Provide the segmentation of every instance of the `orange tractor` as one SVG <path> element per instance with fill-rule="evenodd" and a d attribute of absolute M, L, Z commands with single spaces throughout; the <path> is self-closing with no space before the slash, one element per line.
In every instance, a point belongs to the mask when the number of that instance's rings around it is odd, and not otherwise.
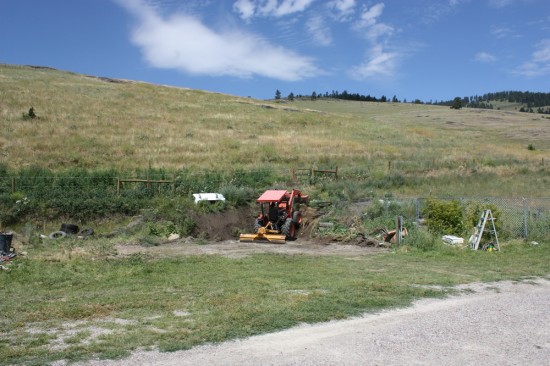
<path fill-rule="evenodd" d="M 288 240 L 292 240 L 296 239 L 296 232 L 299 228 L 302 221 L 300 209 L 300 203 L 307 203 L 309 197 L 303 194 L 298 190 L 293 189 L 290 193 L 285 190 L 267 190 L 256 200 L 260 205 L 261 211 L 255 220 L 254 225 L 254 234 L 240 234 L 240 242 L 257 242 L 284 243 Z"/>

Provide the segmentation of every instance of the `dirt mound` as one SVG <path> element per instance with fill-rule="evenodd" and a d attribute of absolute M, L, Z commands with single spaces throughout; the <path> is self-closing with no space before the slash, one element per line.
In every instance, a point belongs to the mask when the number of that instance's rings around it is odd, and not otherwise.
<path fill-rule="evenodd" d="M 254 219 L 257 215 L 256 209 L 252 207 L 239 207 L 241 208 L 228 210 L 218 213 L 204 214 L 196 215 L 193 219 L 197 224 L 195 232 L 200 233 L 200 236 L 206 239 L 214 241 L 238 240 L 240 233 L 252 231 L 254 224 Z"/>

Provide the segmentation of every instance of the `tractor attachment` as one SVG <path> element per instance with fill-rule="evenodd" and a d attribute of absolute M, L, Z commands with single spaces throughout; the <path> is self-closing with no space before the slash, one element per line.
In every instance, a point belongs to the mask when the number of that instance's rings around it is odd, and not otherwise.
<path fill-rule="evenodd" d="M 267 242 L 277 244 L 286 244 L 286 238 L 284 235 L 280 235 L 277 230 L 268 229 L 264 227 L 260 227 L 255 234 L 240 234 L 240 242 Z"/>

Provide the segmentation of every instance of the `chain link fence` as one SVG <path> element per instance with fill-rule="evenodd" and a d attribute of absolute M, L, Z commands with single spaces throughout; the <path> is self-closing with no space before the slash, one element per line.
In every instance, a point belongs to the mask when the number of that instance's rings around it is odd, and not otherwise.
<path fill-rule="evenodd" d="M 498 218 L 498 231 L 499 237 L 512 239 L 517 238 L 538 238 L 550 235 L 550 197 L 546 198 L 530 198 L 520 197 L 514 198 L 492 197 L 464 197 L 454 198 L 438 198 L 438 200 L 459 201 L 463 210 L 463 220 L 466 228 L 473 228 L 480 216 L 474 216 L 474 222 L 470 222 L 472 218 L 472 212 L 479 212 L 479 209 L 490 209 L 495 213 Z M 417 198 L 415 201 L 415 220 L 424 219 L 424 209 L 429 198 Z"/>

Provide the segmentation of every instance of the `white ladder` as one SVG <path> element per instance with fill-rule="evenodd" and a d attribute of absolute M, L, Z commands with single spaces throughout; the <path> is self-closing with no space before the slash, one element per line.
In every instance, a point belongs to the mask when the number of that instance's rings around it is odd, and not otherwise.
<path fill-rule="evenodd" d="M 472 250 L 478 250 L 480 242 L 484 232 L 489 232 L 494 239 L 494 248 L 500 252 L 500 248 L 499 244 L 493 216 L 491 210 L 488 209 L 483 211 L 481 215 L 478 223 L 475 229 L 474 233 L 470 238 L 468 242 Z M 490 222 L 489 227 L 487 225 L 488 222 Z"/>

